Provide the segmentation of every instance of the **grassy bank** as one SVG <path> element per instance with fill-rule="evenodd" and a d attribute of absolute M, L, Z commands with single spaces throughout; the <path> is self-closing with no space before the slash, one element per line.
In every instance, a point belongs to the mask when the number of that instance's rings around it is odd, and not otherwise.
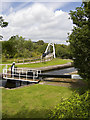
<path fill-rule="evenodd" d="M 12 59 L 8 59 L 2 60 L 2 64 L 12 64 L 13 62 L 18 63 L 23 63 L 35 61 L 40 60 L 40 58 L 20 58 L 14 59 L 16 58 L 10 58 Z"/>
<path fill-rule="evenodd" d="M 18 67 L 25 67 L 36 68 L 49 66 L 56 65 L 65 64 L 69 62 L 72 62 L 72 60 L 67 60 L 69 59 L 65 60 L 67 59 L 62 59 L 56 58 L 50 61 L 38 63 L 31 64 L 27 64 L 15 65 Z"/>
<path fill-rule="evenodd" d="M 61 101 L 62 97 L 65 99 L 70 97 L 73 91 L 71 88 L 55 86 L 46 85 L 42 85 L 36 84 L 36 85 L 20 88 L 19 89 L 9 90 L 3 88 L 2 91 L 2 110 L 3 118 L 47 118 L 50 111 L 50 110 Z"/>
<path fill-rule="evenodd" d="M 2 73 L 2 71 L 5 66 L 6 65 L 1 66 L 3 65 L 0 65 L 0 73 Z"/>
<path fill-rule="evenodd" d="M 3 71 L 3 67 L 4 69 L 5 65 L 0 65 L 0 73 L 4 72 Z M 11 65 L 8 65 L 7 68 L 11 67 Z"/>

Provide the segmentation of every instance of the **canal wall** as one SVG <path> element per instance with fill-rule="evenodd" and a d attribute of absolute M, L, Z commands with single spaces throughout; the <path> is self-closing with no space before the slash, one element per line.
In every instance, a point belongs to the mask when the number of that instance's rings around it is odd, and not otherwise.
<path fill-rule="evenodd" d="M 42 72 L 54 70 L 67 68 L 72 67 L 73 67 L 73 65 L 70 61 L 69 63 L 60 65 L 56 65 L 44 67 L 36 68 L 34 69 L 41 70 Z"/>

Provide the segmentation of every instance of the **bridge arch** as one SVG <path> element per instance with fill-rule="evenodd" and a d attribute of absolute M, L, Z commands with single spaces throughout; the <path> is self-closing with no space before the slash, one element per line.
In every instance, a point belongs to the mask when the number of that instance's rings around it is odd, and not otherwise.
<path fill-rule="evenodd" d="M 55 53 L 55 48 L 54 43 L 49 43 L 45 51 L 42 55 L 42 58 L 47 57 L 45 58 L 50 57 L 54 56 L 52 57 L 55 58 L 56 58 Z M 50 53 L 51 45 L 53 47 L 52 51 L 54 52 Z"/>

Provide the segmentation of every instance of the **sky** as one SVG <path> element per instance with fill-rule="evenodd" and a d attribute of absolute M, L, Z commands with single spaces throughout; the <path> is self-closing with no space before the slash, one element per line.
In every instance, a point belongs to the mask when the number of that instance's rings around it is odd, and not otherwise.
<path fill-rule="evenodd" d="M 0 28 L 2 32 L 1 34 L 3 35 L 3 40 L 9 40 L 10 37 L 14 35 L 18 35 L 27 38 L 25 39 L 30 39 L 33 41 L 44 40 L 44 42 L 51 42 L 59 44 L 67 44 L 66 39 L 67 41 L 68 34 L 66 33 L 71 33 L 74 25 L 73 26 L 73 21 L 69 19 L 69 11 L 71 10 L 75 10 L 75 8 L 81 6 L 81 4 L 80 0 L 76 2 L 68 2 L 71 0 L 69 0 L 62 2 L 58 1 L 56 2 L 54 1 L 48 2 L 45 0 L 43 3 L 42 1 L 38 2 L 27 2 L 23 2 L 23 0 L 18 2 L 14 0 L 12 0 L 12 3 L 10 0 L 6 1 L 4 0 L 2 3 L 2 7 L 0 15 L 1 16 L 9 23 L 7 27 L 4 28 Z"/>

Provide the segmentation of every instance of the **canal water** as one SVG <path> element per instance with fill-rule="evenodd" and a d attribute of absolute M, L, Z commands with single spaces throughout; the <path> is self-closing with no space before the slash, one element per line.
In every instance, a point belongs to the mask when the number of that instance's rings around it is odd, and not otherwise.
<path fill-rule="evenodd" d="M 10 89 L 18 87 L 23 86 L 30 84 L 31 84 L 33 83 L 21 82 L 21 85 L 19 81 L 10 81 L 4 80 L 0 80 L 0 87 L 10 88 Z M 57 74 L 62 75 L 66 73 L 70 73 L 75 71 L 77 70 L 73 67 L 68 68 L 62 69 L 49 71 L 47 72 L 43 72 L 46 74 L 50 74 L 59 75 Z"/>
<path fill-rule="evenodd" d="M 47 71 L 49 72 L 45 72 L 43 73 L 49 74 L 58 75 L 62 75 L 66 73 L 70 73 L 75 71 L 77 70 L 73 67 L 68 68 L 62 69 Z"/>

